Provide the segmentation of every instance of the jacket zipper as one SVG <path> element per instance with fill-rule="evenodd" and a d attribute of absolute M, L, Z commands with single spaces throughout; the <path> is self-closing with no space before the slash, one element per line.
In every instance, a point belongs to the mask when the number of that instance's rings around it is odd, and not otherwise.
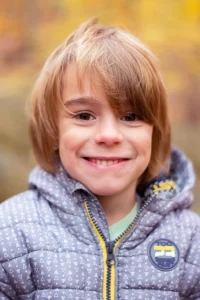
<path fill-rule="evenodd" d="M 115 298 L 115 255 L 116 249 L 119 244 L 121 241 L 129 232 L 134 226 L 141 213 L 143 209 L 147 207 L 147 203 L 144 205 L 142 209 L 140 209 L 135 218 L 128 228 L 114 241 L 111 241 L 107 242 L 102 232 L 98 226 L 98 225 L 92 215 L 88 204 L 86 199 L 84 197 L 84 203 L 88 217 L 93 228 L 99 240 L 102 247 L 103 253 L 104 268 L 103 285 L 103 300 L 114 300 Z M 153 200 L 152 198 L 151 201 L 148 201 L 148 206 Z"/>
<path fill-rule="evenodd" d="M 86 211 L 87 214 L 90 222 L 97 236 L 102 248 L 103 252 L 103 262 L 104 266 L 103 285 L 103 300 L 109 300 L 108 295 L 108 290 L 107 285 L 110 284 L 110 280 L 108 283 L 107 276 L 108 278 L 109 268 L 110 268 L 107 264 L 107 259 L 108 257 L 106 244 L 106 240 L 102 232 L 98 226 L 98 225 L 93 217 L 91 213 L 90 208 L 88 204 L 86 199 L 84 197 L 84 203 Z M 111 297 L 110 299 L 112 299 Z"/>
<path fill-rule="evenodd" d="M 103 287 L 103 300 L 115 300 L 115 255 L 117 247 L 123 239 L 132 229 L 135 225 L 138 219 L 141 214 L 150 204 L 155 198 L 158 194 L 157 184 L 154 183 L 152 193 L 149 198 L 141 208 L 136 215 L 133 221 L 123 233 L 117 238 L 113 241 L 107 242 L 105 237 L 102 232 L 92 214 L 89 206 L 85 197 L 84 197 L 84 203 L 88 217 L 93 228 L 99 240 L 102 247 L 103 253 L 104 268 Z M 171 180 L 169 183 L 166 180 L 165 185 L 166 186 L 162 186 L 158 183 L 159 191 L 168 190 L 169 184 L 171 184 Z M 176 190 L 176 185 L 174 184 L 170 189 Z"/>

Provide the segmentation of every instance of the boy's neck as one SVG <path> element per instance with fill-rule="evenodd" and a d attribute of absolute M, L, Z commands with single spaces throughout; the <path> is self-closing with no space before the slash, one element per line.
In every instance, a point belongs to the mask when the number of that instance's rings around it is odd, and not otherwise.
<path fill-rule="evenodd" d="M 121 192 L 123 193 L 117 195 L 103 196 L 97 196 L 98 199 L 105 213 L 108 224 L 108 226 L 110 226 L 124 218 L 127 214 L 128 215 L 135 205 L 136 201 L 136 188 L 134 185 L 133 188 L 127 192 Z"/>

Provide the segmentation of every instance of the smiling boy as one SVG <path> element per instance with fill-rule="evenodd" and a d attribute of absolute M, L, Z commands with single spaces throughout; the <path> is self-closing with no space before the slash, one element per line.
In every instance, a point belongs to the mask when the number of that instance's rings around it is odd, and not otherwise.
<path fill-rule="evenodd" d="M 106 300 L 125 299 L 200 299 L 200 221 L 198 216 L 189 209 L 193 198 L 191 190 L 194 183 L 194 175 L 192 165 L 180 150 L 171 148 L 170 127 L 167 113 L 166 92 L 153 55 L 144 45 L 133 36 L 119 29 L 96 24 L 96 20 L 92 19 L 82 25 L 73 33 L 50 55 L 41 72 L 33 90 L 30 126 L 30 135 L 35 156 L 39 165 L 31 174 L 29 180 L 29 190 L 6 201 L 0 207 L 0 299 L 85 299 L 90 300 L 101 299 Z"/>
<path fill-rule="evenodd" d="M 59 118 L 59 153 L 62 164 L 69 174 L 72 177 L 84 184 L 92 193 L 96 195 L 104 210 L 109 225 L 121 219 L 128 214 L 133 207 L 135 203 L 136 188 L 139 177 L 143 174 L 149 163 L 151 155 L 151 143 L 153 126 L 143 121 L 140 117 L 133 113 L 132 108 L 126 105 L 121 112 L 114 113 L 112 108 L 108 102 L 106 96 L 98 85 L 98 79 L 93 79 L 95 84 L 91 87 L 91 81 L 87 73 L 82 82 L 82 93 L 79 89 L 76 76 L 76 69 L 74 65 L 69 65 L 65 76 L 66 88 L 63 94 L 64 102 L 64 110 L 62 106 Z"/>

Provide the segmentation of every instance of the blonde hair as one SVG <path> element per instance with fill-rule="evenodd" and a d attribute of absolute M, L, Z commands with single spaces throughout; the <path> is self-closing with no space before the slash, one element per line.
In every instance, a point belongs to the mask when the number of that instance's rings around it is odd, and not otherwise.
<path fill-rule="evenodd" d="M 163 168 L 169 156 L 170 150 L 170 127 L 167 113 L 166 92 L 159 72 L 156 65 L 156 59 L 146 46 L 142 44 L 139 40 L 132 35 L 122 30 L 115 27 L 107 27 L 97 24 L 97 19 L 94 18 L 84 23 L 65 40 L 50 56 L 47 60 L 35 84 L 32 95 L 32 102 L 30 124 L 30 134 L 33 150 L 37 161 L 42 168 L 47 171 L 54 172 L 57 170 L 57 158 L 58 154 L 55 150 L 58 145 L 58 117 L 59 107 L 62 102 L 62 94 L 64 87 L 64 77 L 69 64 L 74 63 L 77 69 L 77 77 L 80 88 L 83 77 L 86 71 L 93 79 L 93 74 L 97 76 L 100 80 L 101 86 L 113 110 L 121 110 L 125 102 L 130 104 L 134 111 L 142 117 L 145 122 L 153 125 L 152 146 L 152 152 L 150 162 L 147 168 L 141 178 L 141 183 L 146 183 L 155 177 Z"/>

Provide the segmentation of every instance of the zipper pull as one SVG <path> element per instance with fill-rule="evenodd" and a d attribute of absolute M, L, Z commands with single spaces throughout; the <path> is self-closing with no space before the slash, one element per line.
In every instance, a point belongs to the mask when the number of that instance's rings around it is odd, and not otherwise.
<path fill-rule="evenodd" d="M 107 260 L 106 262 L 109 267 L 113 266 L 115 262 L 114 251 L 114 242 L 108 242 L 107 245 Z"/>

